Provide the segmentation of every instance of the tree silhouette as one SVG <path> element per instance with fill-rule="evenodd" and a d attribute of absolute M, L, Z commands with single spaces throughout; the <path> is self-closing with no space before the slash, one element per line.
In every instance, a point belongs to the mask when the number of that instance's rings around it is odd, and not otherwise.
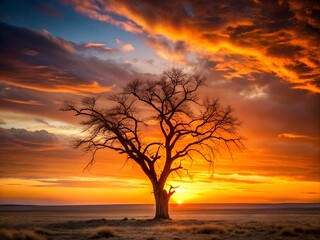
<path fill-rule="evenodd" d="M 199 96 L 199 88 L 205 85 L 205 78 L 195 74 L 187 74 L 181 69 L 172 68 L 171 70 L 164 72 L 158 80 L 150 81 L 135 80 L 131 82 L 118 93 L 109 98 L 112 102 L 111 107 L 104 109 L 99 107 L 95 98 L 84 98 L 80 107 L 67 102 L 62 110 L 75 112 L 75 116 L 82 116 L 86 118 L 82 123 L 85 127 L 86 136 L 78 140 L 75 147 L 81 147 L 85 150 L 93 153 L 92 158 L 87 167 L 91 166 L 94 162 L 95 153 L 100 149 L 106 148 L 114 150 L 121 154 L 126 154 L 128 158 L 132 160 L 139 165 L 152 184 L 156 206 L 155 219 L 169 219 L 168 205 L 170 197 L 174 194 L 175 188 L 171 186 L 166 186 L 166 181 L 171 174 L 189 170 L 186 163 L 200 158 L 212 164 L 217 152 L 222 148 L 227 148 L 231 154 L 231 145 L 242 148 L 241 138 L 238 134 L 239 121 L 232 115 L 233 111 L 230 106 L 225 107 L 221 106 L 218 99 L 203 98 Z M 152 141 L 148 141 L 148 135 L 151 129 L 158 134 Z M 154 131 L 156 126 L 159 131 Z"/>

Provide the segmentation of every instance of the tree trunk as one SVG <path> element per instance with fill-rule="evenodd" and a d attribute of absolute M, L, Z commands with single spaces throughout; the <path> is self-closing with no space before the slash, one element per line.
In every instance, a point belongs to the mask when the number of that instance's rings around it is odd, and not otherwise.
<path fill-rule="evenodd" d="M 157 220 L 166 220 L 170 219 L 169 214 L 169 210 L 168 206 L 169 204 L 169 200 L 171 195 L 167 193 L 167 191 L 163 189 L 159 189 L 158 187 L 154 187 L 154 194 L 156 206 L 156 211 L 154 219 Z"/>

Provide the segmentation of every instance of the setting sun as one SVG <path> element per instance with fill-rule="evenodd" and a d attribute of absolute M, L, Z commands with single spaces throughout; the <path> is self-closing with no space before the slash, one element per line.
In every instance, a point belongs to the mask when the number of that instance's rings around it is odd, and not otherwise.
<path fill-rule="evenodd" d="M 183 204 L 183 201 L 182 200 L 178 200 L 177 202 L 179 205 Z"/>

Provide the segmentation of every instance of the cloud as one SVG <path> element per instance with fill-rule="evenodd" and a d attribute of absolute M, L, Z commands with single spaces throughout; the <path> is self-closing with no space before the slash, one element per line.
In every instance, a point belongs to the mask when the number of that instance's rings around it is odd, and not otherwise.
<path fill-rule="evenodd" d="M 103 22 L 107 22 L 113 25 L 121 28 L 126 31 L 133 33 L 141 33 L 142 31 L 141 27 L 139 25 L 132 21 L 127 19 L 123 20 L 119 20 L 115 19 L 112 15 L 105 11 L 104 10 L 104 6 L 95 4 L 95 2 L 91 1 L 90 1 L 69 0 L 65 2 L 69 2 L 67 3 L 72 4 L 76 5 L 75 7 L 76 11 L 77 11 L 86 15 L 93 19 L 98 20 Z"/>
<path fill-rule="evenodd" d="M 158 37 L 148 37 L 147 40 L 147 45 L 151 47 L 156 50 L 157 54 L 161 57 L 174 63 L 186 63 L 187 61 L 188 50 L 186 45 L 184 41 L 179 41 L 175 43 L 173 43 L 165 38 L 160 36 L 156 36 Z"/>
<path fill-rule="evenodd" d="M 96 178 L 76 177 L 78 178 L 64 179 L 42 179 L 36 180 L 40 183 L 36 185 L 33 186 L 36 187 L 62 187 L 83 188 L 117 188 L 125 186 L 128 187 L 141 188 L 145 188 L 150 185 L 149 184 L 143 180 L 127 179 L 105 178 Z"/>
<path fill-rule="evenodd" d="M 88 47 L 103 47 L 106 45 L 102 43 L 88 42 L 90 43 L 87 43 L 83 46 Z"/>
<path fill-rule="evenodd" d="M 82 52 L 85 53 L 91 50 L 96 51 L 94 52 L 100 54 L 102 53 L 104 54 L 119 53 L 121 52 L 121 49 L 117 48 L 114 48 L 108 47 L 104 44 L 102 43 L 88 42 L 90 43 L 86 43 L 79 45 L 81 46 L 77 46 L 77 49 Z"/>
<path fill-rule="evenodd" d="M 120 16 L 116 26 L 120 26 L 119 22 L 132 24 L 135 28 L 130 32 L 143 34 L 153 37 L 160 36 L 173 44 L 180 42 L 185 43 L 189 51 L 205 56 L 215 62 L 217 71 L 222 71 L 223 75 L 230 79 L 253 73 L 266 73 L 274 75 L 291 84 L 292 88 L 301 89 L 314 93 L 320 93 L 319 83 L 320 75 L 318 55 L 319 51 L 319 19 L 317 15 L 320 6 L 314 0 L 303 3 L 299 1 L 241 1 L 201 1 L 176 2 L 168 1 L 155 2 L 143 1 L 136 2 L 111 0 L 98 5 L 92 0 L 82 1 L 74 0 L 69 2 L 73 4 L 76 10 L 95 19 L 113 24 L 114 15 Z M 161 52 L 158 44 L 153 44 L 157 52 L 167 59 L 169 54 Z M 225 55 L 234 61 L 232 62 L 224 57 L 219 56 Z M 137 28 L 144 31 L 136 31 Z"/>
<path fill-rule="evenodd" d="M 128 44 L 124 44 L 122 47 L 122 51 L 125 52 L 130 52 L 135 50 L 135 47 L 134 49 L 133 45 L 126 43 Z"/>
<path fill-rule="evenodd" d="M 10 129 L 0 128 L 0 136 L 2 144 L 2 149 L 19 145 L 19 146 L 23 147 L 25 146 L 30 147 L 34 146 L 35 147 L 47 146 L 51 146 L 57 142 L 57 140 L 56 136 L 44 130 L 36 131 L 30 131 L 23 129 L 18 129 L 12 128 Z"/>
<path fill-rule="evenodd" d="M 0 150 L 0 172 L 1 178 L 38 178 L 51 176 L 52 177 L 67 176 L 71 174 L 81 174 L 86 162 L 81 160 L 81 154 L 73 150 L 70 145 L 71 138 L 67 136 L 57 135 L 44 130 L 31 131 L 21 128 L 12 128 L 10 129 L 0 128 L 0 139 L 1 143 Z"/>
<path fill-rule="evenodd" d="M 32 131 L 22 128 L 0 128 L 0 178 L 41 179 L 69 179 L 77 176 L 84 177 L 90 176 L 91 178 L 108 177 L 141 179 L 141 173 L 138 168 L 134 169 L 131 167 L 124 167 L 126 160 L 126 156 L 120 156 L 115 152 L 106 150 L 102 150 L 97 153 L 95 164 L 90 170 L 84 171 L 91 157 L 90 153 L 85 154 L 80 150 L 76 150 L 70 145 L 75 138 L 68 135 L 54 134 L 54 128 L 61 127 L 54 123 L 41 119 L 36 119 L 38 128 L 45 127 L 52 130 L 52 133 L 45 130 L 38 130 Z M 66 185 L 76 185 L 76 183 L 66 181 Z M 47 182 L 46 184 L 54 185 L 54 182 Z M 63 183 L 56 182 L 56 185 L 63 185 Z M 28 126 L 27 121 L 24 125 Z"/>
<path fill-rule="evenodd" d="M 52 43 L 53 43 L 62 49 L 66 51 L 71 53 L 75 52 L 75 45 L 71 42 L 59 37 L 53 37 L 50 32 L 45 29 L 44 29 L 39 33 L 43 36 L 49 41 Z"/>
<path fill-rule="evenodd" d="M 29 100 L 25 101 L 21 100 L 10 99 L 2 98 L 2 100 L 9 102 L 15 103 L 17 104 L 32 105 L 44 105 L 44 104 L 38 101 L 34 100 Z"/>
<path fill-rule="evenodd" d="M 121 51 L 126 52 L 130 52 L 135 50 L 134 46 L 133 45 L 129 43 L 125 43 L 125 42 L 119 39 L 117 39 L 116 38 L 115 43 L 120 47 Z"/>
<path fill-rule="evenodd" d="M 316 28 L 320 28 L 320 21 L 319 16 L 318 14 L 320 10 L 320 6 L 313 1 L 307 1 L 291 0 L 293 1 L 288 1 L 288 4 L 293 12 L 295 17 L 298 21 L 312 26 Z"/>
<path fill-rule="evenodd" d="M 130 52 L 135 50 L 135 49 L 133 45 L 129 43 L 125 43 L 122 41 L 118 39 L 115 40 L 116 44 L 120 47 L 108 47 L 104 44 L 103 43 L 89 42 L 81 45 L 77 47 L 79 51 L 94 50 L 98 53 L 125 53 Z"/>
<path fill-rule="evenodd" d="M 300 134 L 292 133 L 282 133 L 278 135 L 279 138 L 292 139 L 310 140 L 319 140 L 320 138 L 316 137 L 309 136 Z"/>
<path fill-rule="evenodd" d="M 39 52 L 32 50 L 27 49 L 25 50 L 21 53 L 29 56 L 36 56 L 40 53 Z"/>
<path fill-rule="evenodd" d="M 129 64 L 125 64 L 117 63 L 112 60 L 101 60 L 93 56 L 84 56 L 81 51 L 81 46 L 60 38 L 56 38 L 46 31 L 38 32 L 23 28 L 11 26 L 0 22 L 0 27 L 2 34 L 0 41 L 0 50 L 2 54 L 0 61 L 0 72 L 1 82 L 10 85 L 12 85 L 27 89 L 46 92 L 60 92 L 81 94 L 106 92 L 111 90 L 115 84 L 120 84 L 127 79 L 131 79 L 135 73 Z M 101 46 L 93 46 L 89 44 L 90 48 L 101 48 Z M 5 98 L 11 99 L 9 96 Z"/>

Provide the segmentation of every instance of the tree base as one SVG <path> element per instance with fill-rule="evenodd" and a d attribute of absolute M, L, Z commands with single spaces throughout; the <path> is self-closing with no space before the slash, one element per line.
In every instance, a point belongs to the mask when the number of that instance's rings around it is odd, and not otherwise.
<path fill-rule="evenodd" d="M 157 216 L 152 219 L 155 221 L 163 221 L 170 220 L 168 221 L 173 220 L 169 217 L 159 217 Z"/>

